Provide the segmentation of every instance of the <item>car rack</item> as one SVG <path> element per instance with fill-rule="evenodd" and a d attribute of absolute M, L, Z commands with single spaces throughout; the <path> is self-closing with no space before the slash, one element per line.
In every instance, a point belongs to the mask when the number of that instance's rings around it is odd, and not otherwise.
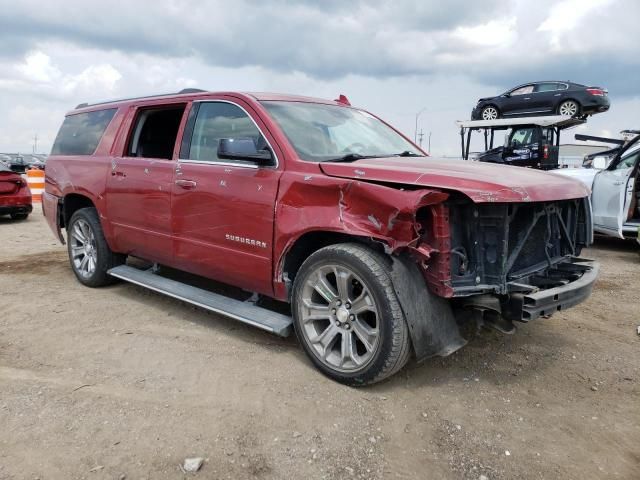
<path fill-rule="evenodd" d="M 472 131 L 483 131 L 484 135 L 485 151 L 492 149 L 494 140 L 494 134 L 496 130 L 505 130 L 517 126 L 529 125 L 553 128 L 555 130 L 556 146 L 559 146 L 560 138 L 560 131 L 586 123 L 585 119 L 567 116 L 557 115 L 550 116 L 534 116 L 528 117 L 506 118 L 491 120 L 477 120 L 455 121 L 456 125 L 460 128 L 461 143 L 462 151 L 462 158 L 468 161 L 470 145 Z"/>

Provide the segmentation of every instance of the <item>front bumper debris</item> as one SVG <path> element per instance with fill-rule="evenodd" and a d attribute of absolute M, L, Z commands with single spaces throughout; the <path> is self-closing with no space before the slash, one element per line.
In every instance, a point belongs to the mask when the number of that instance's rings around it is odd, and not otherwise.
<path fill-rule="evenodd" d="M 510 294 L 507 304 L 503 306 L 502 315 L 509 320 L 525 322 L 541 317 L 547 317 L 556 312 L 575 306 L 589 297 L 591 293 L 599 272 L 599 264 L 591 260 L 576 257 L 572 257 L 570 261 L 558 264 L 543 277 L 531 277 L 530 282 L 541 285 L 531 291 L 515 292 Z M 554 285 L 549 288 L 544 288 L 545 284 Z M 521 283 L 519 287 L 526 287 Z"/>

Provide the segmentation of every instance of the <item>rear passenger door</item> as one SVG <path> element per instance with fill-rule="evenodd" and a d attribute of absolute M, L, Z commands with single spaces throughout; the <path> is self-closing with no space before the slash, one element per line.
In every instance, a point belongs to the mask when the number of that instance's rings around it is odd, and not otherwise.
<path fill-rule="evenodd" d="M 275 202 L 282 165 L 278 161 L 278 153 L 272 146 L 276 146 L 265 126 L 249 105 L 235 99 L 194 102 L 187 123 L 177 166 L 171 205 L 174 236 L 175 267 L 253 291 L 266 294 L 272 294 L 272 257 Z M 270 149 L 273 154 L 273 165 L 260 166 L 256 162 L 224 160 L 217 157 L 218 142 L 222 139 L 252 139 L 259 149 Z"/>
<path fill-rule="evenodd" d="M 559 86 L 558 82 L 545 82 L 543 83 L 536 84 L 534 93 L 532 94 L 531 107 L 536 113 L 541 112 L 549 112 L 553 111 L 553 106 L 557 97 Z"/>
<path fill-rule="evenodd" d="M 159 263 L 171 263 L 172 257 L 171 195 L 175 166 L 174 153 L 178 131 L 186 105 L 182 103 L 166 104 L 132 108 L 112 157 L 106 192 L 107 215 L 112 226 L 116 251 L 130 254 Z"/>

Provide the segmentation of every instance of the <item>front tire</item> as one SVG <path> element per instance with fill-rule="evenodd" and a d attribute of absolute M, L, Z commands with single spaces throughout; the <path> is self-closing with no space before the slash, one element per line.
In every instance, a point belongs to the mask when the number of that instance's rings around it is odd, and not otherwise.
<path fill-rule="evenodd" d="M 97 287 L 108 285 L 115 282 L 115 278 L 108 275 L 106 271 L 125 262 L 125 256 L 112 252 L 107 244 L 96 208 L 83 208 L 76 211 L 72 216 L 67 227 L 67 242 L 69 258 L 72 269 L 77 278 L 84 286 Z"/>
<path fill-rule="evenodd" d="M 391 260 L 380 253 L 359 244 L 339 244 L 322 248 L 313 254 L 304 262 L 296 276 L 293 289 L 292 306 L 296 334 L 306 353 L 317 368 L 330 378 L 347 385 L 360 386 L 378 382 L 397 372 L 406 364 L 411 351 L 408 327 L 392 284 L 389 272 Z"/>
<path fill-rule="evenodd" d="M 484 120 L 495 120 L 499 118 L 500 117 L 500 113 L 498 109 L 494 106 L 493 105 L 489 105 L 489 106 L 484 107 L 481 112 L 481 119 Z"/>
<path fill-rule="evenodd" d="M 558 107 L 558 114 L 566 116 L 575 117 L 579 115 L 581 110 L 580 106 L 577 101 L 571 100 L 566 100 L 561 103 Z"/>

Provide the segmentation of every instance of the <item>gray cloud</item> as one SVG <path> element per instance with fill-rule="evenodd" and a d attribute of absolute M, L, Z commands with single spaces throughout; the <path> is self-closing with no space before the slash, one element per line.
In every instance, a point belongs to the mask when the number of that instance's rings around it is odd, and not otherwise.
<path fill-rule="evenodd" d="M 464 72 L 482 82 L 504 86 L 535 78 L 572 78 L 580 81 L 610 85 L 624 95 L 633 94 L 632 83 L 611 78 L 608 72 L 617 74 L 617 79 L 624 79 L 626 72 L 636 79 L 640 68 L 637 52 L 626 47 L 639 44 L 640 38 L 636 23 L 640 15 L 640 4 L 632 0 L 618 0 L 616 4 L 594 9 L 594 15 L 581 20 L 584 25 L 574 31 L 558 32 L 560 49 L 553 45 L 554 32 L 541 32 L 538 28 L 557 2 L 541 1 L 531 10 L 531 3 L 452 0 L 353 2 L 337 1 L 239 0 L 232 3 L 164 0 L 152 2 L 105 2 L 68 1 L 61 4 L 24 0 L 3 5 L 0 21 L 0 43 L 5 46 L 0 55 L 11 56 L 23 54 L 37 45 L 53 40 L 64 41 L 85 47 L 175 58 L 195 56 L 212 65 L 227 67 L 259 66 L 278 72 L 301 72 L 323 79 L 339 78 L 349 74 L 384 77 Z M 510 17 L 518 21 L 513 27 L 513 37 L 496 44 L 487 44 L 486 39 Z M 499 22 L 487 29 L 461 36 L 459 30 L 492 22 Z"/>
<path fill-rule="evenodd" d="M 456 27 L 486 21 L 492 18 L 500 3 L 496 0 L 469 3 L 462 0 L 453 0 L 444 4 L 440 1 L 322 2 L 277 0 L 269 3 L 250 0 L 232 3 L 180 1 L 91 3 L 82 1 L 68 1 L 61 6 L 31 1 L 15 2 L 6 5 L 0 18 L 0 42 L 20 37 L 24 43 L 19 46 L 14 40 L 11 52 L 23 53 L 32 48 L 35 43 L 50 40 L 62 40 L 89 47 L 176 57 L 196 55 L 215 65 L 234 67 L 238 66 L 259 65 L 277 71 L 301 71 L 323 78 L 333 78 L 352 73 L 383 76 L 429 73 L 439 66 L 428 57 L 446 51 L 452 40 L 446 38 L 446 32 Z"/>
<path fill-rule="evenodd" d="M 543 79 L 565 79 L 608 87 L 613 103 L 611 112 L 588 122 L 600 130 L 627 128 L 635 122 L 640 80 L 640 59 L 638 55 L 640 3 L 635 0 L 539 0 L 534 4 L 520 0 L 503 1 L 431 0 L 418 1 L 264 0 L 209 1 L 193 0 L 121 1 L 106 2 L 71 0 L 60 2 L 0 0 L 0 140 L 0 144 L 25 145 L 37 130 L 45 143 L 53 138 L 63 112 L 79 102 L 176 90 L 188 85 L 220 90 L 271 90 L 330 97 L 346 92 L 354 103 L 380 114 L 412 136 L 415 112 L 428 105 L 420 124 L 434 133 L 434 144 L 449 155 L 457 150 L 457 136 L 452 120 L 465 118 L 478 97 L 496 94 L 516 84 Z"/>

